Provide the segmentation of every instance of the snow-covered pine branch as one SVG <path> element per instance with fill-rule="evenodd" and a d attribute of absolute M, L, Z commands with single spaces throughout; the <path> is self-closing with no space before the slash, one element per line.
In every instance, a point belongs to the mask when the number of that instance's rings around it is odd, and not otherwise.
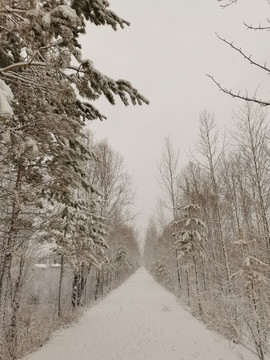
<path fill-rule="evenodd" d="M 50 76 L 54 82 L 53 87 L 58 88 L 63 81 L 77 88 L 79 95 L 91 102 L 103 95 L 114 105 L 116 95 L 126 105 L 148 103 L 147 99 L 142 95 L 126 80 L 114 80 L 96 70 L 91 61 L 82 59 L 78 38 L 79 34 L 85 32 L 85 20 L 91 21 L 98 25 L 110 24 L 114 29 L 128 23 L 108 9 L 109 3 L 98 1 L 89 2 L 85 0 L 84 4 L 74 1 L 70 4 L 60 4 L 47 1 L 33 1 L 30 6 L 28 2 L 25 9 L 15 7 L 11 8 L 3 4 L 0 9 L 0 17 L 1 35 L 0 44 L 2 51 L 0 63 L 0 79 L 10 86 L 16 98 L 16 84 L 19 80 L 25 86 L 43 87 L 53 89 L 39 80 L 44 77 L 44 72 L 50 72 Z M 89 119 L 102 118 L 92 106 L 82 106 L 79 100 L 77 104 L 85 117 Z"/>

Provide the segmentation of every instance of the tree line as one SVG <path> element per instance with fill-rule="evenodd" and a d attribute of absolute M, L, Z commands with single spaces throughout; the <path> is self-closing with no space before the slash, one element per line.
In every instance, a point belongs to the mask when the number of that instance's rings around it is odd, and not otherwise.
<path fill-rule="evenodd" d="M 80 36 L 85 32 L 87 21 L 97 25 L 109 25 L 115 30 L 130 24 L 110 10 L 108 1 L 21 0 L 0 0 L 0 192 L 1 205 L 0 212 L 0 352 L 3 359 L 15 359 L 43 344 L 56 327 L 73 319 L 81 305 L 87 305 L 119 284 L 139 265 L 139 250 L 136 241 L 137 234 L 129 221 L 131 216 L 128 207 L 132 203 L 134 194 L 130 178 L 125 169 L 122 157 L 105 142 L 96 142 L 84 126 L 90 121 L 106 118 L 92 103 L 103 95 L 113 105 L 118 97 L 125 105 L 149 103 L 127 80 L 115 80 L 97 70 L 91 60 L 82 58 Z M 41 266 L 38 260 L 49 248 L 55 260 L 54 266 Z"/>
<path fill-rule="evenodd" d="M 225 335 L 236 344 L 242 344 L 262 360 L 269 351 L 269 272 L 270 266 L 269 241 L 270 237 L 269 224 L 269 192 L 270 164 L 269 121 L 266 113 L 259 107 L 248 102 L 239 111 L 235 117 L 233 130 L 221 141 L 213 114 L 206 111 L 201 114 L 199 135 L 196 144 L 196 151 L 187 165 L 180 170 L 178 154 L 167 137 L 159 169 L 161 186 L 163 190 L 161 200 L 146 232 L 144 257 L 147 267 L 156 278 L 178 296 L 190 309 L 192 313 L 217 331 Z"/>
<path fill-rule="evenodd" d="M 226 94 L 244 102 L 235 115 L 233 129 L 227 129 L 227 136 L 220 137 L 214 117 L 208 110 L 201 113 L 199 133 L 195 146 L 196 150 L 185 167 L 180 169 L 178 152 L 173 147 L 169 138 L 165 139 L 164 149 L 158 170 L 162 194 L 154 214 L 149 223 L 145 238 L 144 262 L 151 273 L 165 286 L 176 294 L 189 308 L 192 313 L 214 329 L 229 338 L 235 345 L 240 344 L 263 360 L 269 353 L 269 305 L 270 253 L 269 192 L 270 170 L 269 116 L 266 109 L 269 105 L 269 100 L 261 98 L 256 91 L 253 96 L 246 92 L 230 90 L 218 82 L 213 75 L 206 75 Z M 269 75 L 267 63 L 257 62 L 240 47 L 218 35 L 219 39 L 255 67 Z M 264 24 L 252 25 L 244 23 L 246 29 L 260 32 L 269 30 L 269 20 Z M 224 9 L 239 2 L 238 0 L 217 0 Z"/>

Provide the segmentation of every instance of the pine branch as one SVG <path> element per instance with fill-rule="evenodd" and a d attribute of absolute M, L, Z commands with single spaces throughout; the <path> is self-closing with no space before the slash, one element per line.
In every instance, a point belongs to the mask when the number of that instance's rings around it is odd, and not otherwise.
<path fill-rule="evenodd" d="M 21 62 L 12 64 L 4 68 L 0 68 L 0 72 L 4 74 L 8 73 L 7 72 L 21 68 L 27 68 L 31 66 L 36 66 L 45 67 L 48 65 L 44 62 L 34 61 L 29 60 L 31 61 L 25 62 Z"/>
<path fill-rule="evenodd" d="M 27 11 L 27 9 L 17 9 L 6 6 L 6 8 L 2 9 L 0 9 L 0 14 L 2 14 L 7 18 L 13 22 L 16 26 L 19 26 L 19 24 L 25 21 L 24 17 L 21 15 L 24 15 Z"/>
<path fill-rule="evenodd" d="M 0 9 L 0 13 L 6 13 L 17 14 L 15 15 L 20 14 L 25 14 L 28 10 L 29 9 L 17 8 L 13 8 L 7 5 L 5 8 Z"/>

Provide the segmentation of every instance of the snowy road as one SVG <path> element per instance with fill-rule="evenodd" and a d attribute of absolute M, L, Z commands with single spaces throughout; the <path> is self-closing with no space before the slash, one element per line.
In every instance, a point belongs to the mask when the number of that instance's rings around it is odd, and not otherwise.
<path fill-rule="evenodd" d="M 67 329 L 57 332 L 52 338 L 50 342 L 36 352 L 26 357 L 25 360 L 194 360 L 239 360 L 238 355 L 227 347 L 228 342 L 210 331 L 179 306 L 174 296 L 157 284 L 142 267 L 121 286 L 110 294 L 101 302 L 87 311 L 79 323 Z"/>

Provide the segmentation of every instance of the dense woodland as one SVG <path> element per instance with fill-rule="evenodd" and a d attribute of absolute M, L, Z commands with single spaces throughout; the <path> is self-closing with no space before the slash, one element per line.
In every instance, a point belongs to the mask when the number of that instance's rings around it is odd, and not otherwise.
<path fill-rule="evenodd" d="M 190 155 L 190 161 L 184 166 L 180 165 L 181 155 L 172 145 L 169 137 L 165 139 L 164 148 L 158 168 L 161 195 L 157 206 L 146 232 L 144 257 L 145 265 L 158 281 L 172 291 L 189 310 L 211 328 L 231 339 L 235 346 L 244 346 L 262 360 L 269 354 L 270 348 L 269 338 L 270 328 L 269 318 L 270 310 L 269 296 L 270 268 L 270 228 L 269 211 L 270 201 L 269 194 L 270 172 L 270 135 L 268 107 L 270 103 L 268 99 L 259 98 L 257 94 L 251 96 L 248 91 L 239 92 L 228 88 L 210 74 L 209 77 L 220 91 L 242 101 L 232 117 L 233 126 L 224 130 L 217 127 L 214 114 L 207 110 L 200 114 L 198 136 Z M 246 53 L 232 42 L 218 36 L 221 41 L 253 66 L 269 75 L 267 64 L 256 62 L 252 55 Z M 269 30 L 269 19 L 263 25 L 242 24 L 249 30 L 260 32 Z M 237 0 L 219 1 L 220 6 L 225 8 L 237 3 Z"/>
<path fill-rule="evenodd" d="M 125 105 L 148 104 L 147 100 L 126 80 L 115 80 L 98 71 L 90 59 L 83 59 L 81 54 L 80 35 L 85 33 L 87 21 L 97 26 L 106 25 L 116 30 L 130 24 L 110 10 L 108 0 L 0 0 L 0 348 L 3 360 L 15 360 L 44 344 L 54 330 L 76 319 L 82 310 L 123 282 L 140 264 L 140 254 L 130 206 L 134 198 L 134 191 L 130 176 L 126 172 L 122 156 L 112 149 L 107 141 L 97 141 L 86 127 L 92 120 L 102 120 L 106 117 L 92 104 L 96 100 L 103 96 L 113 105 L 118 97 Z M 269 106 L 269 102 L 228 90 L 214 78 L 209 75 L 218 88 L 229 95 L 245 100 L 235 114 L 234 127 L 226 132 L 226 136 L 219 132 L 213 114 L 208 111 L 201 112 L 198 138 L 188 164 L 180 166 L 180 156 L 167 137 L 158 169 L 161 197 L 145 234 L 144 264 L 157 280 L 176 295 L 194 315 L 214 330 L 221 333 L 238 345 L 244 346 L 263 360 L 270 349 L 269 338 L 270 222 L 269 218 L 270 146 L 269 117 L 263 106 Z M 269 74 L 268 66 L 258 64 L 225 39 L 220 39 L 252 64 Z M 247 26 L 251 30 L 269 30 L 269 26 Z M 221 6 L 226 7 L 238 2 L 218 0 Z"/>
<path fill-rule="evenodd" d="M 192 152 L 191 161 L 184 167 L 180 168 L 178 152 L 172 147 L 170 140 L 166 139 L 159 169 L 162 196 L 147 230 L 144 256 L 147 267 L 157 280 L 176 294 L 193 313 L 212 328 L 228 337 L 237 344 L 242 344 L 255 353 L 262 359 L 269 350 L 269 254 L 270 245 L 269 216 L 269 188 L 270 172 L 269 143 L 269 121 L 265 112 L 256 105 L 247 103 L 237 112 L 234 129 L 221 140 L 213 115 L 208 112 L 202 112 L 200 120 L 200 129 L 196 143 L 196 150 Z"/>
<path fill-rule="evenodd" d="M 131 224 L 132 216 L 128 206 L 133 202 L 134 192 L 131 180 L 125 169 L 122 156 L 113 150 L 106 141 L 97 142 L 85 127 L 91 121 L 106 118 L 92 105 L 93 101 L 103 96 L 113 105 L 118 97 L 125 105 L 149 103 L 127 80 L 114 80 L 98 71 L 90 59 L 82 59 L 80 40 L 88 22 L 98 25 L 109 25 L 115 30 L 130 24 L 110 10 L 108 1 L 23 0 L 19 1 L 0 0 L 0 202 L 0 348 L 1 360 L 16 359 L 42 345 L 56 328 L 75 319 L 82 307 L 88 305 L 124 281 L 139 265 L 139 249 L 136 241 L 137 233 Z"/>

